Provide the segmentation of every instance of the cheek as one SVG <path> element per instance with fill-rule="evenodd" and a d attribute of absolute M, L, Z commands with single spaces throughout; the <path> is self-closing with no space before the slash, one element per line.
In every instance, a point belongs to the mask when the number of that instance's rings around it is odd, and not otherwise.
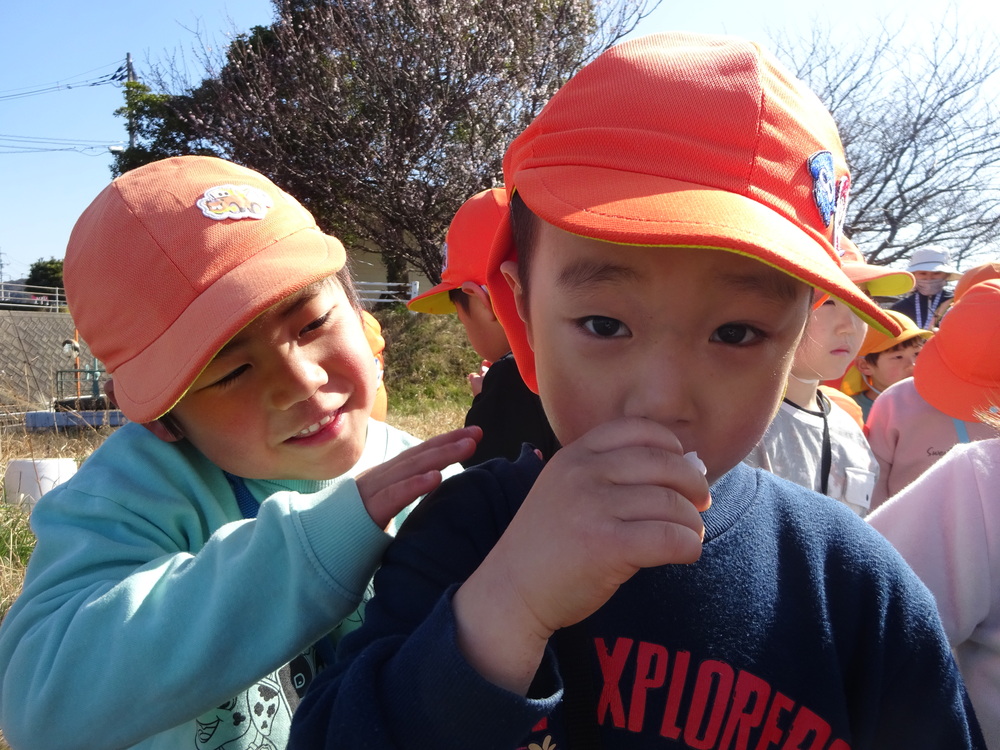
<path fill-rule="evenodd" d="M 566 445 L 572 442 L 599 424 L 614 418 L 610 411 L 610 405 L 614 400 L 606 381 L 606 372 L 587 370 L 586 363 L 573 359 L 573 353 L 566 347 L 560 347 L 560 342 L 542 335 L 537 342 L 541 345 L 535 351 L 535 368 L 543 407 L 552 428 L 561 444 Z"/>

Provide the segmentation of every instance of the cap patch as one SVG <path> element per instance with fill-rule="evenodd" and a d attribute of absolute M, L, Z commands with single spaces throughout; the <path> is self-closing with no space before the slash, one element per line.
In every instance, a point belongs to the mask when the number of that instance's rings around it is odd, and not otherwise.
<path fill-rule="evenodd" d="M 824 150 L 813 154 L 808 160 L 808 167 L 813 179 L 813 196 L 823 222 L 825 226 L 829 227 L 836 209 L 837 195 L 833 158 L 832 153 Z"/>
<path fill-rule="evenodd" d="M 252 218 L 263 219 L 274 204 L 271 198 L 265 191 L 253 186 L 224 184 L 213 187 L 205 191 L 202 197 L 195 203 L 206 217 L 215 220 Z"/>
<path fill-rule="evenodd" d="M 448 266 L 448 245 L 447 241 L 442 244 L 442 263 L 441 272 L 442 276 L 447 272 Z"/>

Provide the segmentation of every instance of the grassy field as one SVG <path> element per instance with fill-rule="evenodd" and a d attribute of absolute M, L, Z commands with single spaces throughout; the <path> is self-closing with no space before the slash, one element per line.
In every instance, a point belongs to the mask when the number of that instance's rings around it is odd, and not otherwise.
<path fill-rule="evenodd" d="M 386 343 L 386 386 L 389 399 L 388 423 L 424 439 L 462 425 L 471 397 L 465 375 L 479 368 L 479 359 L 468 344 L 461 326 L 453 315 L 413 315 L 400 305 L 374 312 L 381 322 Z M 56 432 L 30 432 L 21 428 L 0 428 L 0 466 L 5 471 L 9 460 L 21 458 L 74 458 L 80 463 L 101 444 L 113 428 L 67 430 Z M 26 565 L 34 544 L 27 511 L 2 501 L 0 505 L 0 619 L 19 593 Z M 0 734 L 0 750 L 8 749 Z"/>

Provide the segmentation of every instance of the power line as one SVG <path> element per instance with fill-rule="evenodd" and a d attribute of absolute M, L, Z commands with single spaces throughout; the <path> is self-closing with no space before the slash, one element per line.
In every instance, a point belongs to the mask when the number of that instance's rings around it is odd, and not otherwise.
<path fill-rule="evenodd" d="M 55 82 L 35 87 L 26 87 L 19 89 L 11 89 L 0 93 L 0 101 L 7 101 L 30 97 L 57 91 L 119 83 L 129 80 L 131 61 L 120 62 L 114 71 L 95 78 L 77 82 Z M 86 74 L 80 74 L 67 80 L 69 81 Z"/>
<path fill-rule="evenodd" d="M 61 151 L 74 151 L 86 154 L 93 154 L 106 153 L 110 145 L 117 145 L 121 142 L 111 143 L 105 140 L 69 139 L 0 134 L 0 154 L 8 154 L 31 153 Z"/>

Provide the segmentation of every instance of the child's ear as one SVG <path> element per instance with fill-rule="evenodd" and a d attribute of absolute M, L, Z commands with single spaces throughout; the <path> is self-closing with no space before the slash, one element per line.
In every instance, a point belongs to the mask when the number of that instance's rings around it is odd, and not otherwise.
<path fill-rule="evenodd" d="M 168 414 L 152 422 L 143 423 L 143 426 L 153 433 L 157 437 L 166 442 L 176 442 L 182 440 L 184 436 L 183 430 L 177 421 Z"/>
<path fill-rule="evenodd" d="M 481 305 L 484 310 L 492 320 L 497 320 L 488 290 L 481 285 L 471 281 L 467 281 L 462 283 L 460 290 L 465 294 L 472 298 L 472 302 Z"/>
<path fill-rule="evenodd" d="M 529 346 L 533 348 L 533 339 L 531 327 L 527 310 L 527 301 L 524 289 L 520 282 L 519 271 L 519 267 L 517 261 L 505 261 L 500 265 L 500 270 L 512 291 L 517 312 L 524 324 L 527 338 Z"/>
<path fill-rule="evenodd" d="M 166 442 L 176 442 L 184 438 L 183 430 L 179 424 L 169 413 L 152 422 L 142 423 L 142 425 L 152 432 L 155 436 Z M 114 383 L 113 378 L 109 378 L 104 385 L 105 393 L 111 405 L 117 407 L 114 395 Z"/>
<path fill-rule="evenodd" d="M 855 364 L 860 373 L 869 378 L 873 373 L 873 367 L 869 361 L 863 356 L 858 356 L 856 359 Z"/>

